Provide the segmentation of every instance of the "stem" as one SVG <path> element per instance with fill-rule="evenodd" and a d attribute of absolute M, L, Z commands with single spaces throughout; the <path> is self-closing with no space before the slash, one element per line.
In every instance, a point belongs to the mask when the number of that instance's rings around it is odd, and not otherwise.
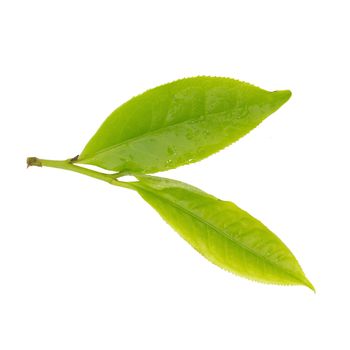
<path fill-rule="evenodd" d="M 108 176 L 114 179 L 117 179 L 124 176 L 131 175 L 130 172 L 124 171 L 120 172 L 114 173 L 111 174 L 108 174 Z"/>
<path fill-rule="evenodd" d="M 72 159 L 62 160 L 64 161 L 51 160 L 41 159 L 34 157 L 28 157 L 27 160 L 27 165 L 28 167 L 32 166 L 58 168 L 62 169 L 76 172 L 85 175 L 104 181 L 113 185 L 130 189 L 135 189 L 130 183 L 119 181 L 115 177 L 111 177 L 111 174 L 107 174 L 98 172 L 90 169 L 78 166 L 72 163 Z"/>

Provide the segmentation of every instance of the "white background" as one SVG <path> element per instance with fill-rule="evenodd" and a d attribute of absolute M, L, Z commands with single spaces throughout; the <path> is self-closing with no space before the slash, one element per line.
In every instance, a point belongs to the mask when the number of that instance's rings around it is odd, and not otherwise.
<path fill-rule="evenodd" d="M 348 1 L 122 1 L 9 1 L 0 4 L 0 141 L 1 145 L 0 296 L 0 346 L 1 350 L 20 349 L 126 349 L 349 349 L 350 286 L 349 281 L 350 254 L 349 203 L 350 193 L 349 142 L 349 35 L 350 31 Z M 261 220 L 282 238 L 294 253 L 317 290 L 316 295 L 304 287 L 281 287 L 254 283 L 223 271 L 206 261 L 162 221 L 155 212 L 134 193 L 76 174 L 53 169 L 25 168 L 25 157 L 30 156 L 62 160 L 76 155 L 111 111 L 131 97 L 149 88 L 180 78 L 194 75 L 213 75 L 239 78 L 269 90 L 292 89 L 292 99 L 256 129 L 237 143 L 202 162 L 167 172 L 166 176 L 185 181 L 221 198 L 231 200 Z"/>

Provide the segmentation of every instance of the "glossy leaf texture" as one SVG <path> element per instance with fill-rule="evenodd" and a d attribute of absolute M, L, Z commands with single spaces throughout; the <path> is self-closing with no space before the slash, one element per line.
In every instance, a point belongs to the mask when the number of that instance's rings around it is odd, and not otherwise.
<path fill-rule="evenodd" d="M 286 285 L 304 285 L 313 290 L 315 289 L 306 277 L 295 257 L 282 241 L 264 225 L 249 214 L 230 202 L 220 200 L 196 188 L 181 182 L 152 176 L 142 175 L 136 177 L 139 181 L 131 184 L 143 198 L 147 202 L 190 244 L 200 253 L 210 261 L 224 269 L 244 277 L 261 282 Z"/>
<path fill-rule="evenodd" d="M 115 110 L 106 120 L 85 147 L 76 163 L 90 164 L 114 171 L 145 173 L 152 173 L 167 170 L 186 164 L 198 161 L 222 149 L 246 134 L 287 101 L 291 95 L 289 90 L 270 92 L 240 81 L 228 78 L 212 77 L 198 77 L 181 79 L 155 88 L 133 98 Z"/>

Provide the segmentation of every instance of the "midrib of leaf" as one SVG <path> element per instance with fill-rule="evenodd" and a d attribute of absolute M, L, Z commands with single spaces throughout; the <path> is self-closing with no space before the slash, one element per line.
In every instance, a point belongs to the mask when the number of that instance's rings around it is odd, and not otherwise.
<path fill-rule="evenodd" d="M 94 158 L 95 156 L 105 152 L 108 152 L 113 149 L 116 149 L 121 146 L 125 144 L 131 143 L 139 139 L 146 138 L 150 136 L 154 135 L 161 131 L 171 128 L 174 128 L 179 126 L 183 124 L 189 123 L 195 121 L 203 121 L 214 115 L 218 114 L 218 115 L 222 114 L 231 113 L 232 109 L 229 110 L 224 112 L 222 112 L 206 114 L 201 115 L 195 118 L 188 119 L 184 121 L 176 123 L 161 127 L 143 134 L 127 139 L 119 143 L 102 149 L 96 152 L 95 152 L 91 155 L 89 155 L 85 158 L 79 158 L 77 162 L 75 163 L 79 163 L 79 161 L 86 161 L 86 160 Z"/>
<path fill-rule="evenodd" d="M 307 279 L 305 280 L 297 276 L 291 271 L 287 269 L 283 268 L 274 262 L 270 260 L 265 256 L 257 252 L 236 239 L 228 234 L 223 230 L 221 230 L 215 226 L 215 225 L 192 212 L 182 206 L 177 204 L 165 197 L 157 194 L 153 191 L 142 186 L 140 187 L 144 190 L 154 195 L 158 195 L 161 199 L 165 201 L 173 207 L 178 209 L 184 212 L 188 215 L 196 219 L 202 223 L 207 225 L 220 235 L 221 234 L 238 246 L 240 248 L 247 251 L 258 258 L 259 258 L 296 280 L 310 287 L 310 283 Z"/>

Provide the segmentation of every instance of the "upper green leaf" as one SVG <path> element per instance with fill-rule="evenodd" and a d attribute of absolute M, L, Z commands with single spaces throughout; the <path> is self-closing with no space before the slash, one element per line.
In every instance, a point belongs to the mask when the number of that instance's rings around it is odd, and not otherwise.
<path fill-rule="evenodd" d="M 213 263 L 224 269 L 250 279 L 268 283 L 291 285 L 304 285 L 314 290 L 312 285 L 304 274 L 295 257 L 279 238 L 260 222 L 234 204 L 230 202 L 220 200 L 196 188 L 181 182 L 152 176 L 141 175 L 136 177 L 140 182 L 133 182 L 132 185 L 147 202 L 158 211 L 163 218 L 189 243 L 200 253 Z"/>
<path fill-rule="evenodd" d="M 196 77 L 178 80 L 155 88 L 133 98 L 115 110 L 106 120 L 84 148 L 77 161 L 79 163 L 95 165 L 109 170 L 142 173 L 152 173 L 178 167 L 178 166 L 198 161 L 224 148 L 244 135 L 254 128 L 269 115 L 275 111 L 288 100 L 291 95 L 289 90 L 269 92 L 249 84 L 232 79 L 216 77 Z"/>

